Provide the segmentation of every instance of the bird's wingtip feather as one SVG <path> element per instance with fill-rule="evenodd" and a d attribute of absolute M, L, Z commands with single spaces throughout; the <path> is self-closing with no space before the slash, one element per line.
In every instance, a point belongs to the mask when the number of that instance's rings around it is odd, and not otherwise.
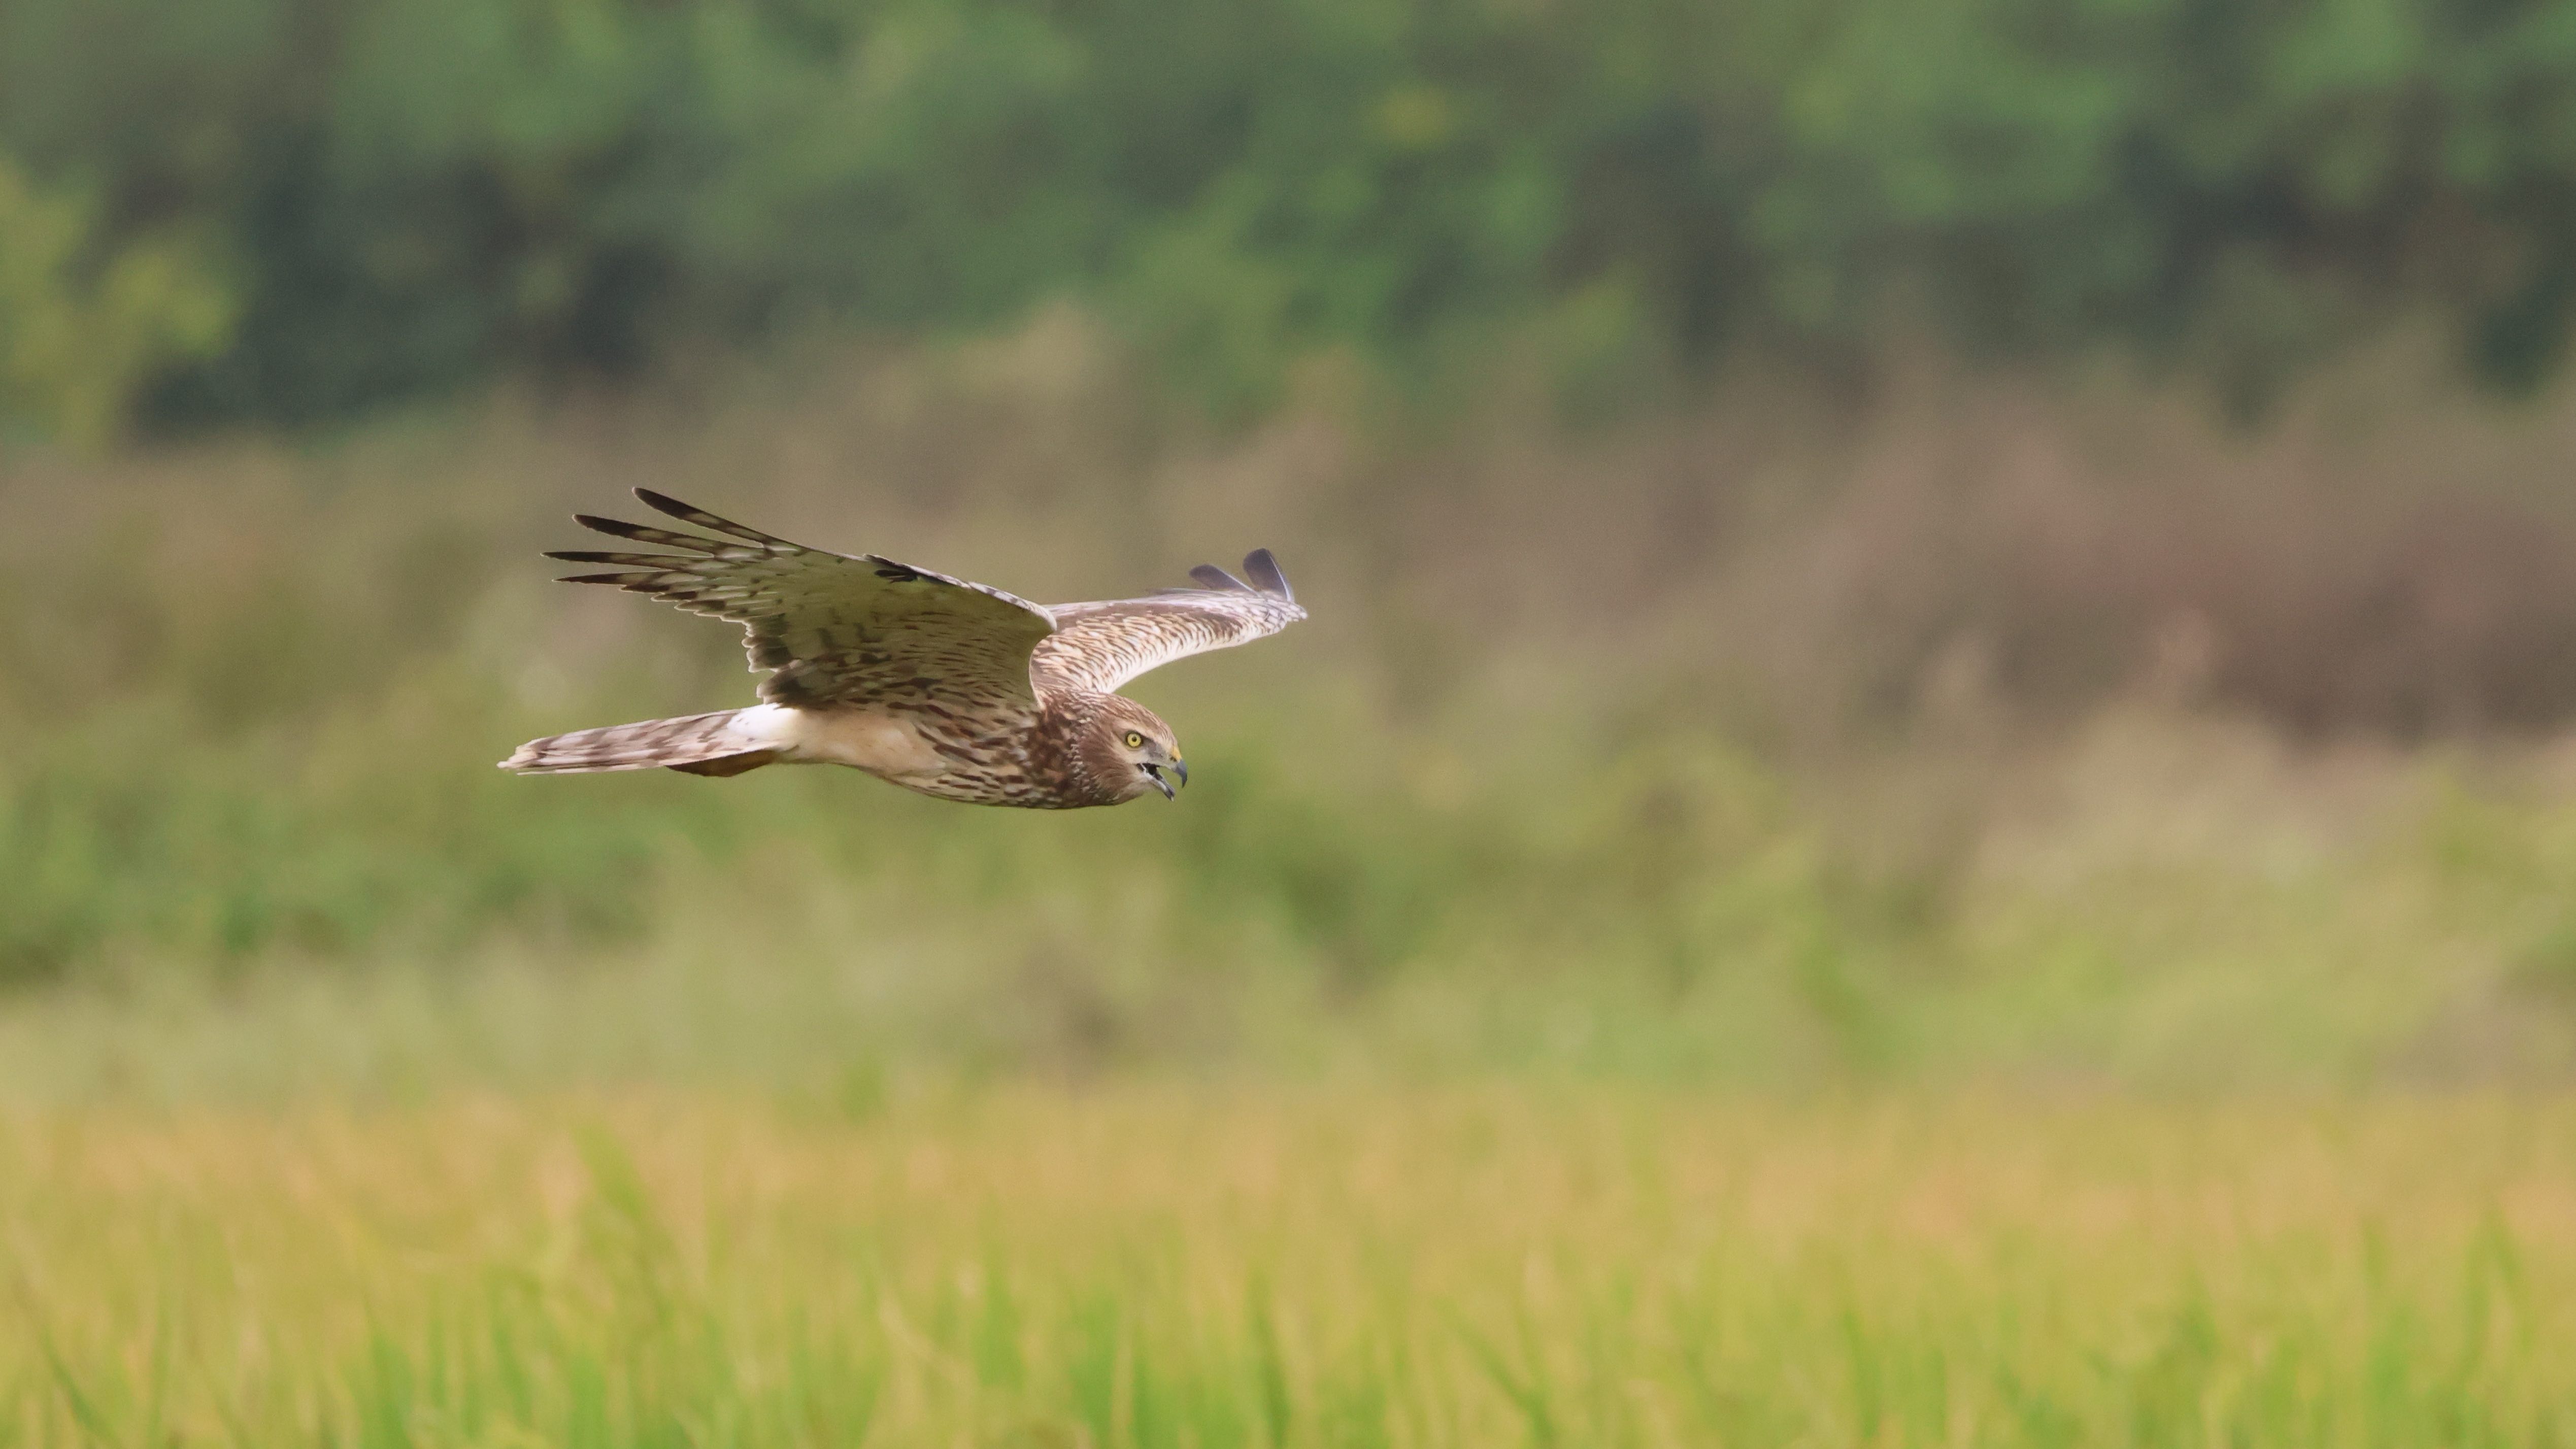
<path fill-rule="evenodd" d="M 638 486 L 632 490 L 639 500 L 656 511 L 699 527 L 772 550 L 797 548 L 784 540 L 651 489 Z"/>
<path fill-rule="evenodd" d="M 1294 602 L 1294 593 L 1271 550 L 1265 547 L 1256 549 L 1246 556 L 1244 563 L 1245 574 L 1265 593 L 1271 594 L 1287 602 Z"/>

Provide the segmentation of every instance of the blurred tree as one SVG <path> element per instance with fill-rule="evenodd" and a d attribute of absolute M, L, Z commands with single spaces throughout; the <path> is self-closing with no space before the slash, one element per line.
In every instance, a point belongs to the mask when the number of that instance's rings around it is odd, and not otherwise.
<path fill-rule="evenodd" d="M 230 297 L 197 248 L 172 235 L 131 236 L 101 255 L 89 255 L 97 223 L 95 205 L 79 195 L 41 194 L 0 154 L 0 422 L 18 421 L 82 447 L 103 446 L 120 434 L 131 399 L 165 367 L 218 353 L 227 342 L 234 311 Z"/>
<path fill-rule="evenodd" d="M 1621 0 L 1555 7 L 1490 0 L 796 0 L 9 0 L 0 6 L 0 137 L 46 194 L 94 195 L 97 256 L 186 225 L 239 263 L 241 316 L 218 356 L 159 355 L 148 400 L 157 417 L 322 417 L 508 368 L 619 369 L 682 337 L 754 342 L 783 328 L 975 328 L 1068 292 L 1115 312 L 1170 372 L 1224 407 L 1258 409 L 1300 354 L 1339 348 L 1403 374 L 1482 354 L 1517 329 L 1595 378 L 1641 357 L 1703 359 L 1743 341 L 1844 351 L 1928 321 L 1967 347 L 2023 352 L 2120 344 L 2205 373 L 2250 398 L 2389 317 L 2434 311 L 2456 320 L 2467 360 L 2496 382 L 2525 385 L 2555 363 L 2576 285 L 2576 3 L 2566 0 Z"/>

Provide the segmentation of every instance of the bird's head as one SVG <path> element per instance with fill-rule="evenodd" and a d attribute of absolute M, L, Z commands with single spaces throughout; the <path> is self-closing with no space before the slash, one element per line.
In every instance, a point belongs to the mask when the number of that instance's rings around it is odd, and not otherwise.
<path fill-rule="evenodd" d="M 1149 710 L 1121 697 L 1110 696 L 1090 721 L 1078 744 L 1087 775 L 1121 803 L 1158 790 L 1166 799 L 1173 798 L 1175 784 L 1187 784 L 1188 772 L 1172 729 Z"/>

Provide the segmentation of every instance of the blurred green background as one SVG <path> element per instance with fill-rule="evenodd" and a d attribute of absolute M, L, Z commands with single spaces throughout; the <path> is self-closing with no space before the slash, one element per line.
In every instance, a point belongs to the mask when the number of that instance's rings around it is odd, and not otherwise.
<path fill-rule="evenodd" d="M 1778 1084 L 1959 1078 L 2183 1085 L 2560 1079 L 2576 1056 L 2575 399 L 2557 372 L 2576 283 L 2576 5 L 2495 0 L 1858 0 L 1797 4 L 1080 0 L 5 0 L 0 25 L 0 1084 L 21 1094 L 181 1096 L 635 1079 L 747 1081 L 864 1097 L 925 1075 L 1545 1073 Z M 1138 592 L 1260 543 L 1279 549 L 1316 619 L 1278 641 L 1150 676 L 1134 690 L 1180 728 L 1200 780 L 1181 801 L 1053 819 L 936 806 L 844 772 L 522 781 L 490 767 L 523 737 L 747 700 L 729 629 L 546 583 L 571 508 L 611 512 L 643 484 L 820 546 L 881 551 L 1053 600 Z"/>
<path fill-rule="evenodd" d="M 637 372 L 681 349 L 886 330 L 941 336 L 1005 326 L 1052 297 L 1083 297 L 1202 400 L 1243 415 L 1274 405 L 1301 356 L 1341 348 L 1412 379 L 1518 338 L 1581 386 L 1631 392 L 1639 371 L 1758 345 L 1841 370 L 1866 365 L 1890 328 L 1927 328 L 1976 355 L 2066 357 L 2111 343 L 2219 381 L 2239 405 L 2258 404 L 2335 346 L 2405 315 L 2438 316 L 2480 376 L 2528 387 L 2556 360 L 2568 313 L 2576 24 L 2548 2 L 1871 0 L 1720 6 L 1629 0 L 1581 6 L 1268 0 L 1214 10 L 1143 0 L 1051 4 L 450 0 L 15 0 L 0 17 L 0 211 L 8 409 L 38 429 L 96 439 L 122 423 L 305 425 L 518 373 Z"/>

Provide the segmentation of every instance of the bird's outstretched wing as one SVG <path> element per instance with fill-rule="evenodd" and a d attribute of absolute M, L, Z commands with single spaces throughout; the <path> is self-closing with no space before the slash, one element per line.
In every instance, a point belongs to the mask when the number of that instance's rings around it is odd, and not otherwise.
<path fill-rule="evenodd" d="M 1036 644 L 1031 667 L 1040 691 L 1110 691 L 1148 670 L 1185 656 L 1246 643 L 1273 634 L 1306 617 L 1272 555 L 1264 548 L 1247 556 L 1243 565 L 1250 584 L 1211 565 L 1191 570 L 1200 588 L 1166 590 L 1144 598 L 1050 606 L 1058 631 Z"/>
<path fill-rule="evenodd" d="M 743 623 L 751 668 L 772 672 L 759 691 L 771 703 L 802 707 L 855 703 L 1035 708 L 1030 653 L 1057 628 L 1051 611 L 1002 591 L 873 555 L 850 556 L 796 545 L 639 487 L 635 495 L 652 509 L 723 537 L 709 538 L 586 515 L 575 520 L 594 531 L 670 550 L 663 553 L 559 551 L 546 556 L 571 562 L 616 565 L 620 572 L 574 575 L 567 582 L 606 584 L 663 598 L 686 610 Z"/>

